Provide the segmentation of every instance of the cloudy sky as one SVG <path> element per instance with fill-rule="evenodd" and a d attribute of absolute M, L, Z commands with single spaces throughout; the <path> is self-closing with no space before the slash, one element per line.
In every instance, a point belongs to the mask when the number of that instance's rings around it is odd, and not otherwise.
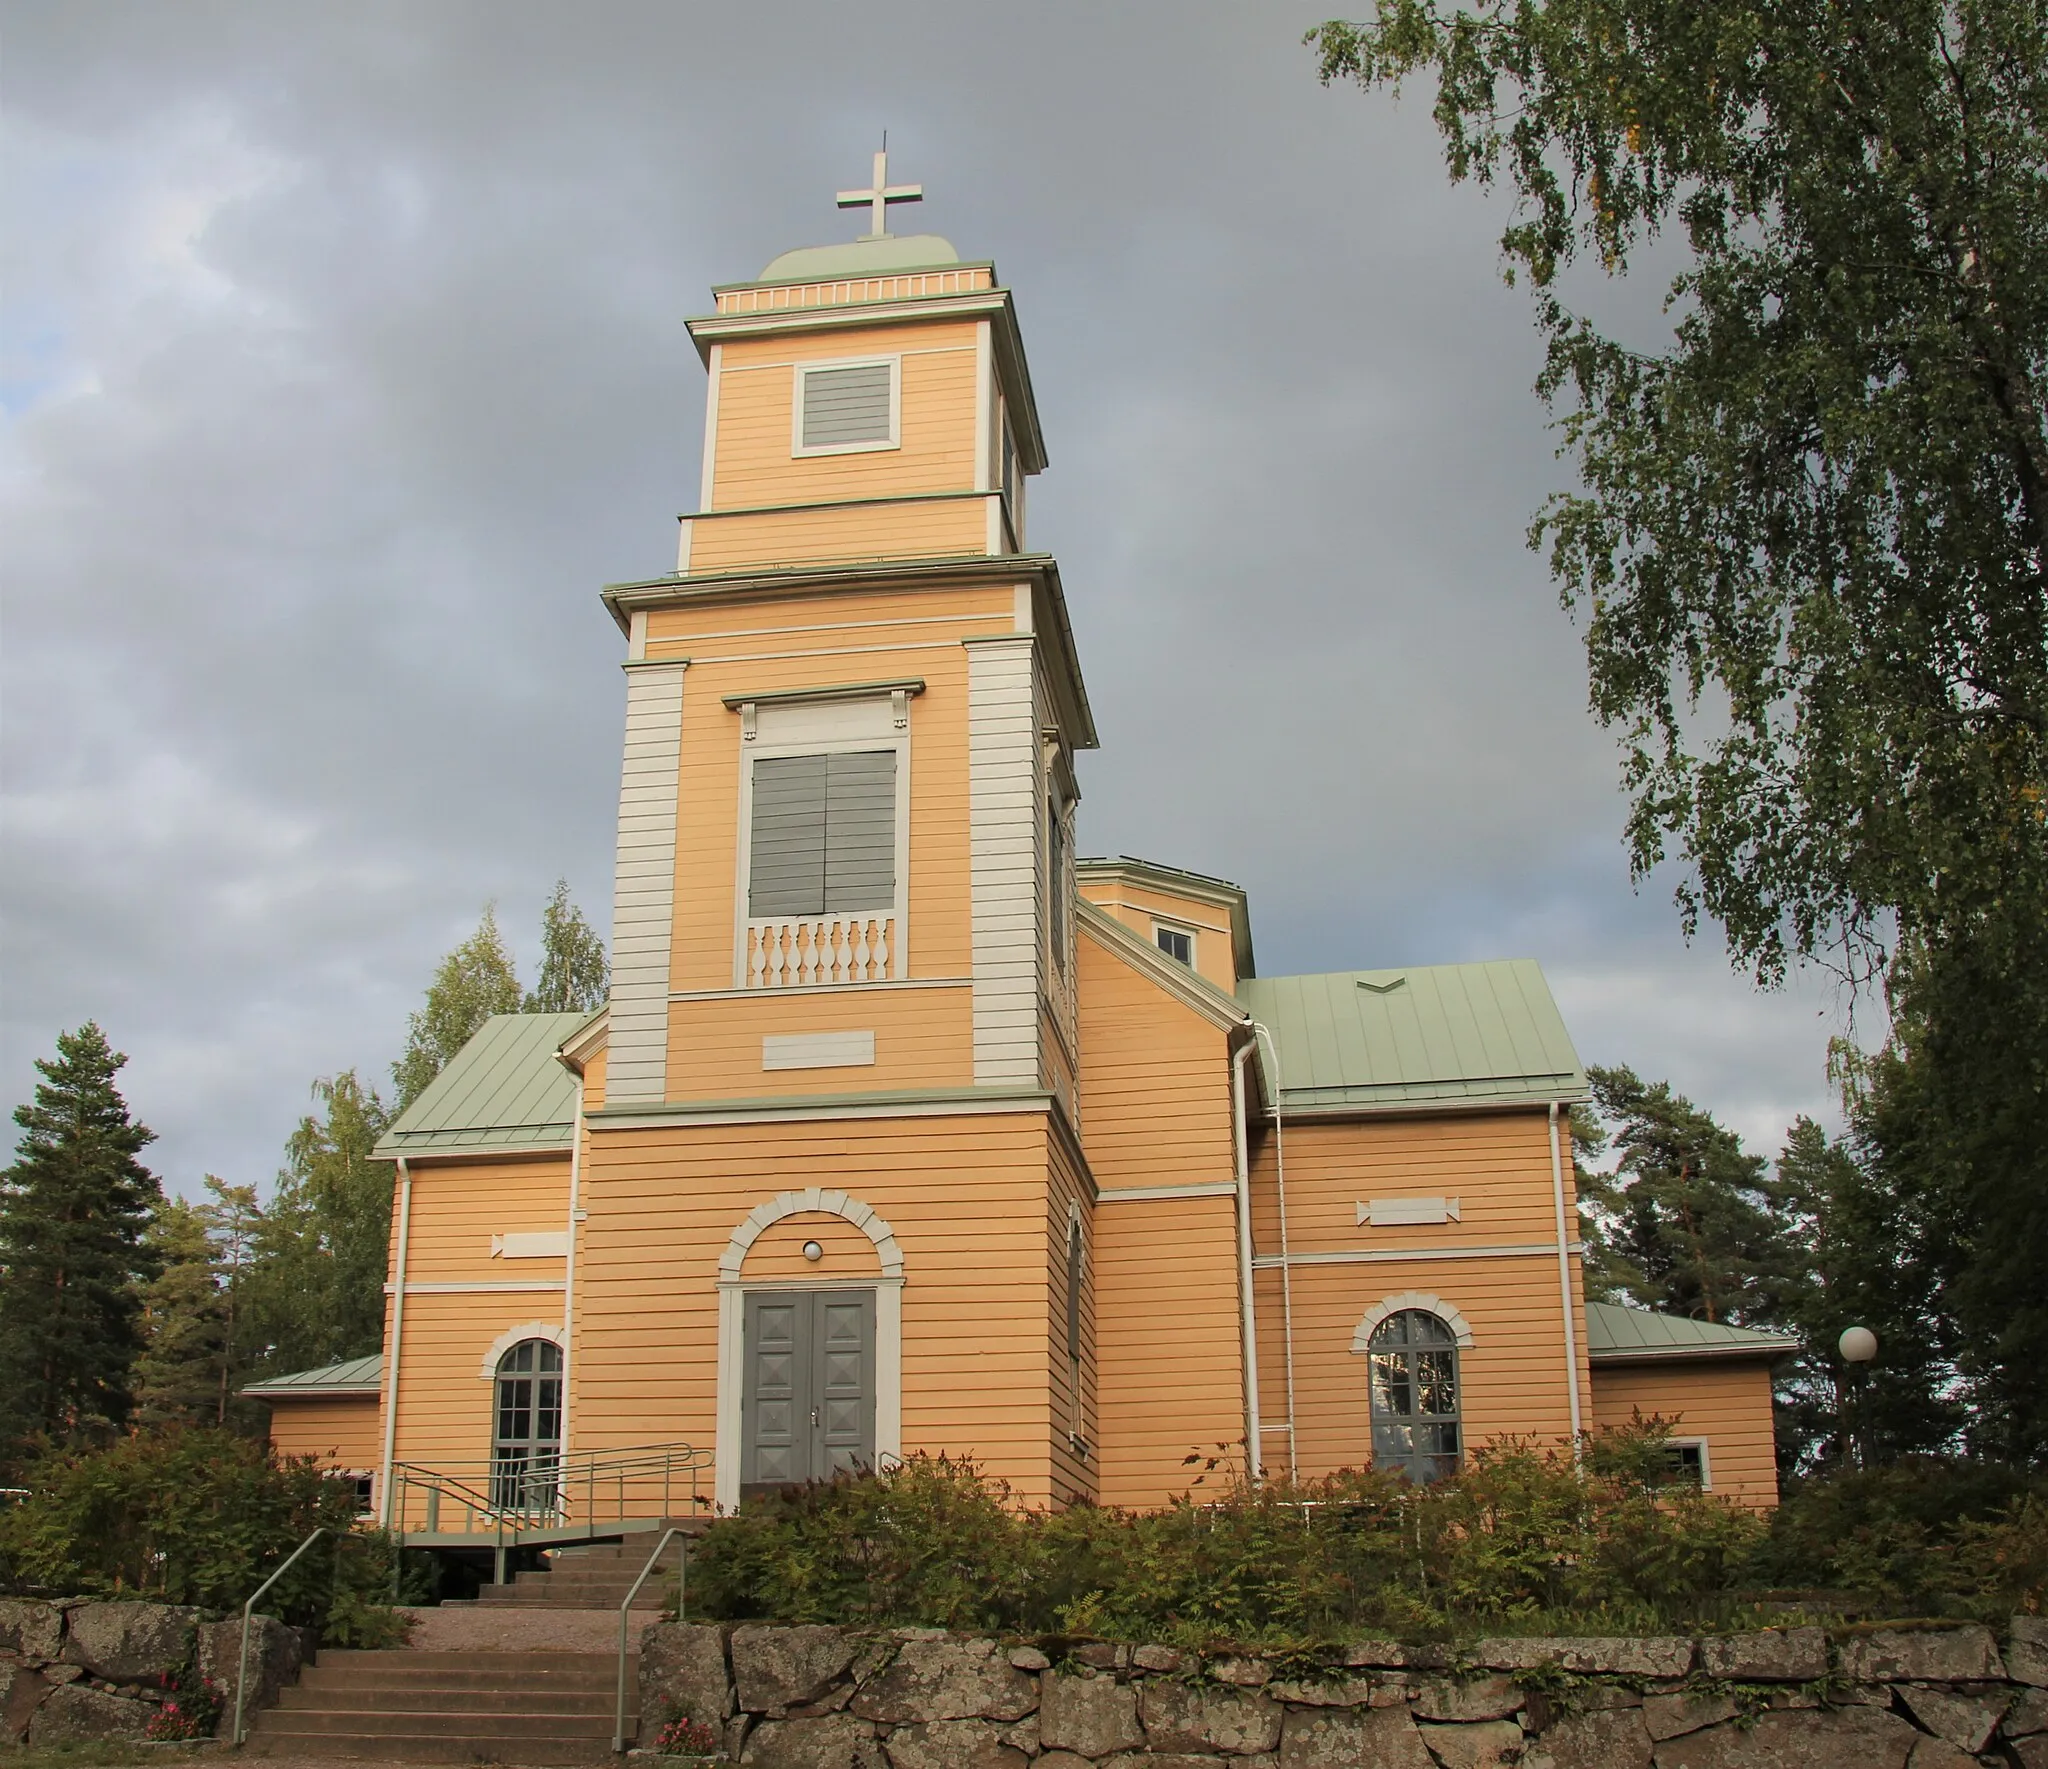
<path fill-rule="evenodd" d="M 1796 1111 L 1829 1112 L 1823 1052 L 1843 1013 L 1823 982 L 1762 997 L 1679 931 L 1666 879 L 1630 890 L 1613 744 L 1589 719 L 1579 641 L 1522 531 L 1561 473 L 1531 383 L 1538 355 L 1526 299 L 1501 284 L 1498 202 L 1445 182 L 1425 101 L 1318 88 L 1300 33 L 1322 14 L 1313 1 L 709 3 L 6 1 L 0 7 L 6 251 L 0 464 L 4 782 L 0 1094 L 22 1100 L 58 1030 L 96 1016 L 131 1059 L 125 1082 L 171 1184 L 268 1178 L 315 1075 L 386 1072 L 432 965 L 494 899 L 530 970 L 539 905 L 557 874 L 607 924 L 622 692 L 601 584 L 673 568 L 674 524 L 696 487 L 703 379 L 682 320 L 782 250 L 857 232 L 831 205 L 888 129 L 894 170 L 929 192 L 907 224 L 944 233 L 1015 287 L 1053 462 L 1032 495 L 1033 544 L 1060 555 L 1104 747 L 1084 762 L 1084 843 L 1232 876 L 1250 889 L 1263 973 L 1523 955 L 1544 963 L 1584 1056 L 1666 1076 L 1770 1149 Z M 1656 288 L 1597 297 L 1650 337 Z"/>

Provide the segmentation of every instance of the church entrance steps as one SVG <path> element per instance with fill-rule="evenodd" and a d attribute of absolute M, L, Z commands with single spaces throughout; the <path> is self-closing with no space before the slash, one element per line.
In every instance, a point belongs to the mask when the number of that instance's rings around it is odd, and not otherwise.
<path fill-rule="evenodd" d="M 623 1543 L 582 1546 L 552 1550 L 546 1569 L 520 1572 L 508 1584 L 483 1586 L 473 1607 L 609 1608 L 615 1612 L 645 1568 L 653 1543 L 641 1538 Z M 673 1542 L 664 1554 L 662 1566 L 644 1582 L 635 1603 L 635 1613 L 646 1610 L 650 1620 L 669 1597 L 681 1548 Z M 706 1526 L 701 1519 L 673 1525 L 694 1537 Z"/>
<path fill-rule="evenodd" d="M 516 1604 L 451 1603 L 407 1612 L 414 1621 L 407 1651 L 435 1655 L 553 1651 L 610 1654 L 615 1662 L 618 1630 L 618 1603 L 580 1607 Z M 656 1615 L 653 1610 L 643 1612 L 636 1606 L 629 1629 L 634 1634 Z"/>
<path fill-rule="evenodd" d="M 255 1715 L 247 1748 L 262 1756 L 366 1758 L 394 1762 L 490 1762 L 541 1765 L 595 1762 L 610 1756 L 618 1662 L 614 1652 L 546 1650 L 422 1650 L 416 1646 L 392 1651 L 324 1651 L 274 1707 Z M 636 1731 L 637 1657 L 627 1664 L 628 1738 Z"/>

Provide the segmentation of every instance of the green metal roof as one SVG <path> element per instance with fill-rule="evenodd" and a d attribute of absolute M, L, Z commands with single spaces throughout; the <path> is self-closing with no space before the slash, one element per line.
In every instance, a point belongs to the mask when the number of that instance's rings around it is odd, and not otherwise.
<path fill-rule="evenodd" d="M 1788 1335 L 1720 1324 L 1613 1304 L 1589 1301 L 1585 1306 L 1589 1357 L 1593 1362 L 1668 1361 L 1685 1359 L 1773 1357 L 1798 1348 L 1800 1340 Z"/>
<path fill-rule="evenodd" d="M 579 1013 L 496 1015 L 489 1019 L 376 1145 L 375 1154 L 385 1158 L 447 1152 L 512 1152 L 569 1147 L 572 1139 L 578 1082 L 556 1058 L 558 1048 L 593 1016 Z"/>
<path fill-rule="evenodd" d="M 384 1360 L 380 1353 L 312 1369 L 280 1375 L 251 1384 L 240 1392 L 261 1399 L 294 1398 L 315 1398 L 334 1395 L 377 1395 L 382 1391 Z"/>
<path fill-rule="evenodd" d="M 1486 1106 L 1572 1101 L 1587 1096 L 1584 1072 L 1537 963 L 1520 960 L 1244 980 L 1238 997 L 1271 1036 L 1259 1040 L 1269 1099 L 1277 1085 L 1284 1110 L 1362 1111 L 1412 1109 L 1423 1105 Z"/>
<path fill-rule="evenodd" d="M 951 242 L 935 234 L 893 235 L 791 250 L 775 258 L 761 273 L 758 283 L 794 282 L 893 274 L 907 271 L 958 267 L 962 261 Z"/>

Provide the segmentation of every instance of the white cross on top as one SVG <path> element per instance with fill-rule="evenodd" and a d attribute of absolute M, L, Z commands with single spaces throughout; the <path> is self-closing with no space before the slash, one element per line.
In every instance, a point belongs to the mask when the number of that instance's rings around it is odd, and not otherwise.
<path fill-rule="evenodd" d="M 868 206 L 871 210 L 871 231 L 861 237 L 865 239 L 887 238 L 886 213 L 888 205 L 921 201 L 923 194 L 921 185 L 890 186 L 887 181 L 887 152 L 885 147 L 874 155 L 871 189 L 837 192 L 837 205 L 843 208 Z"/>

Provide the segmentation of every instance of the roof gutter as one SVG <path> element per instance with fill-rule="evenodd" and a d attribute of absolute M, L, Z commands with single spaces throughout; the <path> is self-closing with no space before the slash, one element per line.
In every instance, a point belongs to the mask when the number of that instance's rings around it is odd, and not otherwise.
<path fill-rule="evenodd" d="M 1652 1346 L 1589 1349 L 1589 1362 L 1598 1365 L 1625 1363 L 1671 1363 L 1705 1361 L 1771 1360 L 1800 1349 L 1800 1341 L 1789 1338 L 1772 1338 L 1759 1343 L 1686 1346 Z"/>

